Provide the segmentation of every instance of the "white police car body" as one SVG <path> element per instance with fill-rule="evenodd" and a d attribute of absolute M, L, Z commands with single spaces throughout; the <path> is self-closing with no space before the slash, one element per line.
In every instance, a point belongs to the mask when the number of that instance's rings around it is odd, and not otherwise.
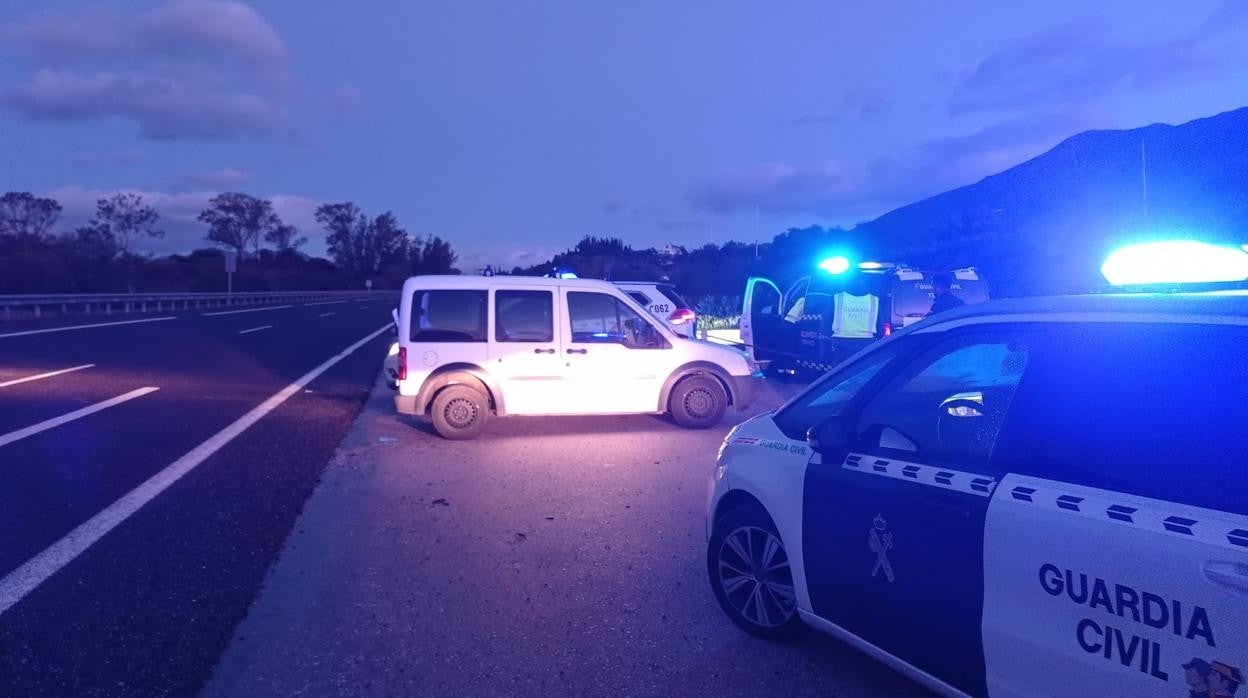
<path fill-rule="evenodd" d="M 778 411 L 753 418 L 728 434 L 718 458 L 708 512 L 708 570 L 716 597 L 734 622 L 757 635 L 779 637 L 793 633 L 802 622 L 839 637 L 945 694 L 1008 696 L 1143 695 L 1172 696 L 1232 694 L 1248 668 L 1248 360 L 1248 294 L 1116 295 L 998 301 L 957 309 L 914 325 L 850 358 Z"/>
<path fill-rule="evenodd" d="M 437 431 L 446 438 L 465 439 L 478 435 L 491 415 L 670 414 L 679 425 L 704 429 L 719 423 L 728 405 L 741 409 L 752 402 L 760 376 L 743 351 L 701 341 L 682 339 L 652 317 L 621 289 L 610 282 L 580 279 L 497 276 L 416 276 L 405 280 L 397 316 L 398 340 L 395 406 L 399 413 L 430 417 Z"/>

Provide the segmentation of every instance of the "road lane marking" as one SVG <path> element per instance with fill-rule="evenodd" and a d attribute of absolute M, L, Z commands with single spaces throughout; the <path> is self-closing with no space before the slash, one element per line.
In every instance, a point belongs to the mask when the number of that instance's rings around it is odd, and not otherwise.
<path fill-rule="evenodd" d="M 360 306 L 360 309 L 367 309 L 371 306 L 364 305 L 366 306 Z"/>
<path fill-rule="evenodd" d="M 303 306 L 316 306 L 332 304 L 339 304 L 349 302 L 346 300 L 338 300 L 334 301 L 329 301 L 309 303 L 304 303 Z"/>
<path fill-rule="evenodd" d="M 201 314 L 204 316 L 218 316 L 265 311 L 271 310 L 289 308 L 294 307 L 291 305 L 281 305 L 279 306 L 270 306 L 259 308 L 253 308 L 240 310 L 222 311 Z"/>
<path fill-rule="evenodd" d="M 158 387 L 143 387 L 124 394 L 36 424 L 4 435 L 0 435 L 0 447 L 28 437 L 128 401 L 158 391 Z"/>
<path fill-rule="evenodd" d="M 239 331 L 238 334 L 245 334 L 259 331 L 272 328 L 272 325 L 266 325 Z"/>
<path fill-rule="evenodd" d="M 93 367 L 96 364 L 87 364 L 73 367 L 44 373 L 11 380 L 4 382 L 0 382 L 0 388 L 6 387 L 22 383 L 44 379 L 73 372 Z"/>
<path fill-rule="evenodd" d="M 320 313 L 319 317 L 326 317 L 335 315 L 335 312 L 328 312 L 324 313 Z"/>
<path fill-rule="evenodd" d="M 390 330 L 391 325 L 387 324 L 356 342 L 304 375 L 144 482 L 0 580 L 0 617 L 58 571 L 176 482 L 330 368 L 378 336 Z"/>
<path fill-rule="evenodd" d="M 32 330 L 0 334 L 0 338 L 23 336 L 92 328 L 113 326 L 176 320 L 177 316 L 169 316 L 165 317 L 151 318 L 134 320 L 98 323 Z"/>

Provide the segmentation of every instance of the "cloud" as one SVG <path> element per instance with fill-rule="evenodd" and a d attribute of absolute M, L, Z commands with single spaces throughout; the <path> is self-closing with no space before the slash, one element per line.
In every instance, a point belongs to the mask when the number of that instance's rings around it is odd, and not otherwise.
<path fill-rule="evenodd" d="M 301 132 L 285 102 L 289 94 L 288 51 L 280 36 L 253 8 L 235 0 L 171 0 L 141 15 L 127 16 L 91 5 L 76 14 L 44 15 L 0 26 L 0 39 L 40 61 L 29 79 L 16 85 L 0 86 L 0 104 L 30 119 L 75 122 L 111 117 L 136 122 L 142 137 L 154 140 L 223 140 L 244 137 L 265 138 L 298 136 Z"/>
<path fill-rule="evenodd" d="M 167 233 L 163 239 L 144 239 L 138 247 L 139 252 L 157 254 L 183 254 L 195 249 L 212 246 L 205 240 L 207 229 L 197 218 L 218 191 L 171 192 L 147 189 L 101 189 L 70 186 L 39 194 L 59 201 L 63 207 L 60 223 L 61 229 L 69 229 L 87 223 L 95 213 L 97 200 L 110 197 L 120 192 L 137 194 L 159 211 L 160 219 L 157 225 Z M 284 222 L 295 225 L 310 241 L 303 251 L 315 255 L 325 255 L 324 233 L 315 222 L 314 213 L 320 202 L 301 196 L 280 194 L 267 197 L 273 204 L 275 210 Z"/>
<path fill-rule="evenodd" d="M 842 221 L 861 216 L 878 214 L 881 210 L 975 181 L 1042 153 L 1072 134 L 1101 124 L 1101 115 L 1091 111 L 1059 111 L 1003 120 L 965 134 L 935 139 L 921 144 L 901 157 L 876 160 L 861 166 L 831 161 L 808 164 L 768 163 L 732 169 L 691 190 L 689 200 L 696 209 L 717 214 L 747 213 L 757 208 L 765 213 L 814 215 Z"/>
<path fill-rule="evenodd" d="M 356 88 L 348 86 L 343 86 L 332 90 L 329 94 L 329 106 L 334 116 L 343 121 L 358 121 L 364 117 L 366 111 L 362 93 Z"/>
<path fill-rule="evenodd" d="M 780 125 L 802 127 L 811 126 L 822 127 L 840 125 L 843 121 L 843 117 L 838 114 L 828 113 L 820 113 L 803 115 L 789 119 L 782 120 Z"/>
<path fill-rule="evenodd" d="M 249 180 L 249 173 L 235 168 L 222 168 L 224 169 L 195 172 L 189 174 L 182 178 L 183 181 L 195 187 L 213 190 L 223 190 L 236 189 Z"/>
<path fill-rule="evenodd" d="M 284 66 L 288 57 L 286 45 L 279 35 L 254 9 L 243 3 L 230 0 L 173 0 L 139 17 L 137 37 L 150 49 L 161 52 L 218 52 L 225 55 L 233 55 L 255 66 L 270 68 Z"/>
<path fill-rule="evenodd" d="M 1055 106 L 1087 104 L 1116 89 L 1139 89 L 1182 80 L 1187 82 L 1216 74 L 1223 67 L 1207 41 L 1226 27 L 1215 28 L 1206 24 L 1202 31 L 1174 38 L 1125 41 L 1111 37 L 1106 27 L 1098 25 L 1070 25 L 1044 30 L 990 54 L 958 79 L 953 92 L 950 108 L 955 114 L 996 110 L 1050 108 Z"/>
<path fill-rule="evenodd" d="M 83 151 L 76 154 L 70 159 L 73 166 L 79 168 L 87 168 L 109 164 L 135 164 L 143 161 L 145 157 L 143 151 L 135 149 L 127 149 L 114 152 Z"/>
<path fill-rule="evenodd" d="M 0 92 L 0 103 L 36 120 L 81 121 L 107 117 L 123 117 L 137 122 L 141 136 L 154 140 L 221 140 L 247 136 L 265 137 L 295 134 L 294 125 L 285 109 L 259 96 L 245 93 L 214 92 L 176 78 L 132 73 L 125 74 L 102 72 L 86 75 L 63 69 L 41 69 L 27 84 Z"/>
<path fill-rule="evenodd" d="M 892 110 L 892 102 L 883 92 L 873 88 L 857 88 L 846 93 L 843 102 L 843 107 L 862 121 L 879 121 L 888 117 Z"/>

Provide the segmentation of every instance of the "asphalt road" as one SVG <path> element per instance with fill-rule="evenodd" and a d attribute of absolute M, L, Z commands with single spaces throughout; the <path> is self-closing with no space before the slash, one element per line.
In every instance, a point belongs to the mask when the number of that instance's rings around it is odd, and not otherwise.
<path fill-rule="evenodd" d="M 730 422 L 709 431 L 685 431 L 658 417 L 518 418 L 494 420 L 479 440 L 454 443 L 437 438 L 426 424 L 394 414 L 389 391 L 380 385 L 334 458 L 204 693 L 209 697 L 288 695 L 786 695 L 907 696 L 928 695 L 915 684 L 859 653 L 820 635 L 794 645 L 775 645 L 746 636 L 727 620 L 709 591 L 704 564 L 704 519 L 711 463 Z"/>
<path fill-rule="evenodd" d="M 221 314 L 211 311 L 0 323 L 0 695 L 189 695 L 205 684 L 325 466 L 360 410 L 388 343 L 389 303 L 372 299 Z M 290 387 L 318 366 L 325 369 L 305 385 Z M 97 323 L 124 323 L 51 332 L 41 331 Z M 325 368 L 324 364 L 359 342 L 357 349 Z M 262 416 L 252 411 L 278 403 Z M 251 412 L 255 423 L 237 422 Z"/>

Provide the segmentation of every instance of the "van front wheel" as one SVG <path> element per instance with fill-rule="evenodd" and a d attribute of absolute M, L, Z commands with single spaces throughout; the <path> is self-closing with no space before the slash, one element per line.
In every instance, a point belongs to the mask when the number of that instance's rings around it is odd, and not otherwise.
<path fill-rule="evenodd" d="M 716 379 L 706 376 L 692 376 L 681 380 L 674 388 L 669 399 L 669 412 L 676 423 L 684 428 L 697 429 L 705 429 L 717 425 L 721 420 L 726 410 L 728 399 L 723 387 Z"/>
<path fill-rule="evenodd" d="M 489 410 L 488 399 L 480 391 L 465 385 L 452 385 L 439 392 L 433 402 L 431 409 L 431 418 L 436 431 L 444 438 L 452 440 L 465 440 L 474 438 L 480 434 L 488 418 Z"/>

